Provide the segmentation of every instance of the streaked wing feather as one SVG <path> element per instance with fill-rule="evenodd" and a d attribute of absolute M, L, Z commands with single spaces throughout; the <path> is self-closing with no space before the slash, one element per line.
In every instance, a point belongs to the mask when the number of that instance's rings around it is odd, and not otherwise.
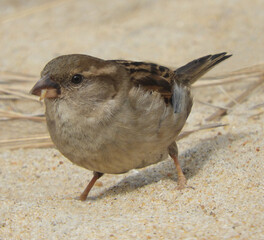
<path fill-rule="evenodd" d="M 125 67 L 130 74 L 130 78 L 134 85 L 138 87 L 140 86 L 147 91 L 160 93 L 166 103 L 168 103 L 171 101 L 172 91 L 172 80 L 174 75 L 173 71 L 166 67 L 162 66 L 152 63 L 141 62 L 137 62 L 122 60 L 111 60 L 114 62 L 120 64 Z"/>
<path fill-rule="evenodd" d="M 192 84 L 206 73 L 216 65 L 221 62 L 232 56 L 230 55 L 225 55 L 228 53 L 224 52 L 219 54 L 209 55 L 205 56 L 194 60 L 179 68 L 173 71 L 166 67 L 158 65 L 153 63 L 137 62 L 122 60 L 110 60 L 125 67 L 130 74 L 130 78 L 135 86 L 140 86 L 149 91 L 154 91 L 160 93 L 164 99 L 166 103 L 171 103 L 172 92 L 172 85 L 175 83 L 182 84 L 186 86 L 190 86 Z"/>

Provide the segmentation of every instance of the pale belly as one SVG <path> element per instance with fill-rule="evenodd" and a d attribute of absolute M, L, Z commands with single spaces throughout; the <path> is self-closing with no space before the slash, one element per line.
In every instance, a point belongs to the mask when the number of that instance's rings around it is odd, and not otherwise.
<path fill-rule="evenodd" d="M 142 168 L 161 161 L 167 158 L 168 154 L 167 148 L 157 150 L 157 146 L 153 147 L 154 151 L 149 151 L 150 146 L 149 143 L 145 150 L 144 148 L 142 152 L 142 144 L 141 149 L 137 148 L 130 148 L 126 150 L 121 150 L 114 147 L 110 145 L 106 149 L 102 149 L 97 152 L 92 152 L 86 151 L 81 153 L 80 151 L 72 149 L 72 151 L 68 152 L 61 151 L 66 157 L 74 163 L 80 166 L 93 171 L 104 173 L 117 174 L 126 172 L 132 169 Z"/>

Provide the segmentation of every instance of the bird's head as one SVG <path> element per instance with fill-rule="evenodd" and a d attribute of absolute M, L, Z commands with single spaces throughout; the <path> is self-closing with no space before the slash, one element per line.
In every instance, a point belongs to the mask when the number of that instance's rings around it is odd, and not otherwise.
<path fill-rule="evenodd" d="M 118 98 L 126 95 L 129 84 L 128 76 L 126 70 L 122 67 L 112 62 L 103 60 L 86 55 L 76 54 L 65 55 L 55 58 L 49 62 L 46 65 L 41 73 L 41 79 L 35 84 L 30 93 L 34 95 L 40 96 L 40 98 L 50 102 L 54 101 L 67 100 L 78 105 L 83 104 L 94 105 Z"/>
<path fill-rule="evenodd" d="M 127 71 L 121 66 L 115 63 L 85 55 L 77 54 L 67 55 L 58 57 L 52 60 L 46 65 L 41 73 L 41 79 L 35 84 L 30 93 L 36 95 L 45 100 L 46 108 L 46 118 L 57 115 L 74 121 L 82 117 L 88 121 L 100 122 L 110 120 L 115 114 L 124 102 L 128 94 L 131 83 Z"/>

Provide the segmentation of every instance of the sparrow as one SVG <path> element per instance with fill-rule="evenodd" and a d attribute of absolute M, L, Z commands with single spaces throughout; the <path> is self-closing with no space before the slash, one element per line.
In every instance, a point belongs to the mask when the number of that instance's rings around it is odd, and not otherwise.
<path fill-rule="evenodd" d="M 44 99 L 46 110 L 45 114 L 48 128 L 51 138 L 58 150 L 73 163 L 94 172 L 93 177 L 81 195 L 80 200 L 85 200 L 96 181 L 105 173 L 110 174 L 119 174 L 127 172 L 132 169 L 139 169 L 164 160 L 170 155 L 174 162 L 178 176 L 178 188 L 183 189 L 186 184 L 186 179 L 181 168 L 178 158 L 178 149 L 175 141 L 183 127 L 190 113 L 193 102 L 191 91 L 191 85 L 213 67 L 231 56 L 224 52 L 218 54 L 208 55 L 192 61 L 176 70 L 172 70 L 166 67 L 152 63 L 121 60 L 104 60 L 87 55 L 77 54 L 65 55 L 52 59 L 42 70 L 40 80 L 35 84 L 30 93 Z"/>

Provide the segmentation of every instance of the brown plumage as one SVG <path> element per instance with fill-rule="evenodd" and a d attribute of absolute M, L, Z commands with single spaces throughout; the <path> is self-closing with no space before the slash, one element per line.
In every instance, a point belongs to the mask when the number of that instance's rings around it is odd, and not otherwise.
<path fill-rule="evenodd" d="M 146 90 L 159 92 L 165 99 L 166 103 L 170 100 L 172 96 L 172 87 L 174 82 L 182 83 L 186 85 L 190 85 L 200 78 L 203 75 L 212 68 L 219 63 L 230 57 L 232 55 L 226 55 L 226 53 L 219 53 L 221 54 L 209 55 L 205 56 L 195 60 L 179 68 L 174 71 L 166 67 L 152 63 L 140 62 L 129 61 L 123 60 L 109 60 L 111 61 L 120 64 L 126 68 L 130 74 L 130 79 L 136 87 L 141 86 Z"/>
<path fill-rule="evenodd" d="M 193 61 L 174 71 L 166 67 L 151 63 L 127 61 L 123 60 L 103 60 L 89 56 L 76 54 L 61 56 L 52 60 L 46 65 L 41 74 L 42 78 L 38 81 L 31 91 L 31 93 L 45 98 L 47 124 L 52 140 L 62 154 L 74 163 L 90 170 L 94 171 L 94 176 L 81 196 L 81 200 L 85 200 L 95 181 L 105 173 L 117 174 L 126 172 L 131 169 L 144 167 L 166 159 L 168 154 L 173 158 L 177 170 L 179 188 L 183 188 L 186 182 L 178 161 L 178 151 L 175 141 L 184 125 L 192 107 L 192 98 L 190 92 L 190 85 L 213 67 L 230 56 L 225 53 L 220 53 L 203 57 Z"/>

